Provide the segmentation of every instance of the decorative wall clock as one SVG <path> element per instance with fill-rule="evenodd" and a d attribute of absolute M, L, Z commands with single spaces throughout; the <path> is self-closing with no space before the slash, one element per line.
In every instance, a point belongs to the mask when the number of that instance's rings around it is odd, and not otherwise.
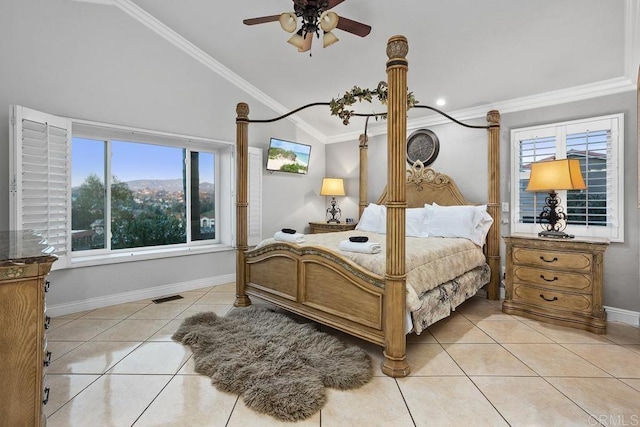
<path fill-rule="evenodd" d="M 426 166 L 434 162 L 438 155 L 439 151 L 439 141 L 437 136 L 433 131 L 426 129 L 420 129 L 415 131 L 408 137 L 407 144 L 407 162 L 412 165 L 419 160 Z"/>

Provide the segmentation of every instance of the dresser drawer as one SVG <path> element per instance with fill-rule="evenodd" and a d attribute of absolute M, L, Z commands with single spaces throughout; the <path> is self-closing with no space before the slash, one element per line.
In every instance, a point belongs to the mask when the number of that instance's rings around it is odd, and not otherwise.
<path fill-rule="evenodd" d="M 576 271 L 589 272 L 592 270 L 593 258 L 592 254 L 587 252 L 582 253 L 544 250 L 533 249 L 529 248 L 514 247 L 512 257 L 514 263 L 521 264 L 526 264 L 547 269 L 555 269 Z"/>
<path fill-rule="evenodd" d="M 593 281 L 591 274 L 544 269 L 532 267 L 516 265 L 513 269 L 513 280 L 516 282 L 523 282 L 560 290 L 565 289 L 582 291 L 591 293 Z"/>
<path fill-rule="evenodd" d="M 514 301 L 535 305 L 546 309 L 570 311 L 588 314 L 592 312 L 593 306 L 593 301 L 591 295 L 569 294 L 546 289 L 539 288 L 520 283 L 513 283 L 513 298 Z"/>

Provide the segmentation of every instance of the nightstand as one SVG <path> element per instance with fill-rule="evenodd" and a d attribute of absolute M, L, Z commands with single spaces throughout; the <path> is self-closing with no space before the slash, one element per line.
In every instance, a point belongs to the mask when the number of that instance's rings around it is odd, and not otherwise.
<path fill-rule="evenodd" d="M 508 314 L 515 314 L 550 323 L 586 330 L 600 334 L 606 333 L 606 314 L 603 307 L 603 279 L 604 273 L 603 256 L 609 244 L 607 239 L 560 239 L 540 238 L 535 235 L 515 234 L 504 238 L 506 245 L 505 299 L 501 310 Z"/>
<path fill-rule="evenodd" d="M 316 222 L 309 222 L 311 234 L 326 233 L 344 231 L 354 230 L 357 224 L 355 223 L 343 223 L 345 222 L 338 223 Z"/>

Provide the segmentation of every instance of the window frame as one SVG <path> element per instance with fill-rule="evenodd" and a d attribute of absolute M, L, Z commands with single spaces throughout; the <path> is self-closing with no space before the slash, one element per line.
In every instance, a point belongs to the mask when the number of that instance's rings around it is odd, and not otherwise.
<path fill-rule="evenodd" d="M 566 158 L 566 138 L 568 134 L 575 134 L 583 131 L 611 130 L 611 141 L 607 148 L 607 180 L 607 186 L 612 189 L 606 193 L 611 200 L 611 207 L 607 206 L 608 223 L 605 227 L 572 224 L 568 224 L 566 231 L 578 237 L 587 238 L 606 238 L 613 242 L 624 242 L 624 112 L 610 115 L 593 117 L 514 129 L 511 130 L 511 163 L 510 196 L 512 209 L 510 217 L 511 225 L 511 232 L 537 234 L 541 229 L 540 224 L 536 222 L 532 224 L 520 222 L 520 157 L 521 141 L 552 136 L 555 137 L 555 154 L 557 159 Z M 557 191 L 558 195 L 562 201 L 562 206 L 566 209 L 567 191 Z"/>
<path fill-rule="evenodd" d="M 233 245 L 233 235 L 234 221 L 231 214 L 232 202 L 226 203 L 223 198 L 226 194 L 233 197 L 234 191 L 218 191 L 219 187 L 234 186 L 235 182 L 229 174 L 225 177 L 222 162 L 233 162 L 235 146 L 230 142 L 123 126 L 106 124 L 92 121 L 72 119 L 71 139 L 78 137 L 106 141 L 107 147 L 105 186 L 108 200 L 105 209 L 105 222 L 110 225 L 111 205 L 110 197 L 112 180 L 111 167 L 110 144 L 112 140 L 127 142 L 149 144 L 184 149 L 186 154 L 184 161 L 189 164 L 191 151 L 199 151 L 215 154 L 215 183 L 216 223 L 221 225 L 220 229 L 216 229 L 216 239 L 210 240 L 190 241 L 191 226 L 189 221 L 191 208 L 189 203 L 191 174 L 187 174 L 187 192 L 185 196 L 185 218 L 187 242 L 167 245 L 117 249 L 110 249 L 110 241 L 107 248 L 83 251 L 73 251 L 69 248 L 71 266 L 83 266 L 116 262 L 142 260 L 225 250 L 229 250 Z M 229 211 L 226 216 L 223 210 Z M 111 239 L 110 234 L 105 241 Z M 71 224 L 69 221 L 69 234 Z"/>
<path fill-rule="evenodd" d="M 62 237 L 65 241 L 59 245 L 59 259 L 53 266 L 53 270 L 145 260 L 234 250 L 236 240 L 235 195 L 236 185 L 236 145 L 232 142 L 117 125 L 53 115 L 17 105 L 12 105 L 10 117 L 10 224 L 12 229 L 19 230 L 29 229 L 23 218 L 23 210 L 24 198 L 21 175 L 23 165 L 22 152 L 22 124 L 26 119 L 47 127 L 51 123 L 67 131 L 66 214 L 66 231 Z M 120 132 L 135 133 L 148 136 L 153 135 L 153 141 L 140 141 L 156 143 L 177 138 L 186 141 L 192 150 L 211 151 L 213 147 L 220 151 L 216 155 L 217 168 L 215 172 L 217 177 L 216 186 L 216 224 L 221 224 L 220 229 L 216 229 L 217 244 L 206 241 L 195 241 L 191 244 L 169 245 L 127 249 L 98 254 L 86 253 L 91 251 L 71 251 L 71 142 L 78 128 L 87 128 L 92 127 L 116 129 Z M 49 237 L 45 229 L 35 230 L 45 238 Z M 262 170 L 250 170 L 251 174 L 262 174 Z M 43 201 L 47 209 L 43 215 L 48 216 L 49 205 Z M 261 152 L 260 148 L 250 147 L 250 151 Z M 261 206 L 255 213 L 261 218 Z M 261 228 L 257 234 L 261 235 Z"/>

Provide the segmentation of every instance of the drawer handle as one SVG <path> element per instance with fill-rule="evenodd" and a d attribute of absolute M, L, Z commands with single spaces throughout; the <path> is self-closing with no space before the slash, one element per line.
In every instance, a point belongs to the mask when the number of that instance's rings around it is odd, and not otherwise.
<path fill-rule="evenodd" d="M 551 302 L 558 300 L 558 297 L 554 297 L 551 299 L 547 298 L 542 294 L 540 294 L 540 297 L 546 301 Z"/>
<path fill-rule="evenodd" d="M 47 367 L 51 364 L 52 353 L 51 351 L 47 351 L 46 354 L 46 356 L 43 363 L 44 363 L 44 366 Z"/>
<path fill-rule="evenodd" d="M 45 405 L 48 403 L 50 390 L 49 387 L 46 387 L 44 390 L 44 398 L 42 403 Z"/>
<path fill-rule="evenodd" d="M 50 324 L 51 318 L 48 316 L 46 316 L 44 325 L 44 329 L 47 330 L 50 328 Z"/>
<path fill-rule="evenodd" d="M 558 277 L 555 277 L 554 275 L 553 279 L 549 279 L 545 278 L 545 276 L 544 275 L 540 275 L 540 278 L 547 282 L 553 282 L 558 280 Z"/>
<path fill-rule="evenodd" d="M 551 260 L 546 260 L 544 256 L 540 256 L 540 259 L 544 262 L 548 263 L 552 263 L 558 261 L 558 259 L 559 258 L 555 257 Z"/>

